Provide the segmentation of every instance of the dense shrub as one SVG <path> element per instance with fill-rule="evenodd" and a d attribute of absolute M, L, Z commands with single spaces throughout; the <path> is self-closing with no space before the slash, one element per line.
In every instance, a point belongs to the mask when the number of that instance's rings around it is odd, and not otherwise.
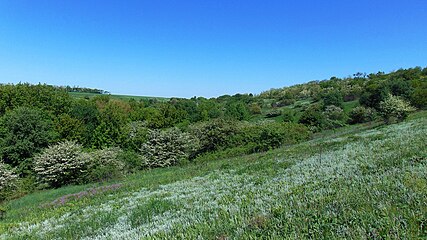
<path fill-rule="evenodd" d="M 87 176 L 86 181 L 92 182 L 95 181 L 102 181 L 111 179 L 122 176 L 124 174 L 125 164 L 119 157 L 122 152 L 121 148 L 114 147 L 112 148 L 108 148 L 100 150 L 96 150 L 90 153 L 89 152 L 90 160 L 86 165 L 87 171 Z"/>
<path fill-rule="evenodd" d="M 19 83 L 15 85 L 11 84 L 0 84 L 0 115 L 8 111 L 21 107 L 28 107 L 37 108 L 58 115 L 69 110 L 72 99 L 64 90 L 56 88 L 53 86 L 42 84 L 32 85 L 28 83 Z"/>
<path fill-rule="evenodd" d="M 228 120 L 219 119 L 215 119 L 210 121 L 197 124 L 190 126 L 190 133 L 198 139 L 199 139 L 200 145 L 199 153 L 209 152 L 217 150 L 226 148 L 231 146 L 231 137 L 237 133 L 237 122 Z"/>
<path fill-rule="evenodd" d="M 416 87 L 411 97 L 411 102 L 417 107 L 422 109 L 426 109 L 427 107 L 427 79 L 423 80 L 425 81 L 416 81 L 414 84 Z"/>
<path fill-rule="evenodd" d="M 124 150 L 119 152 L 118 156 L 117 156 L 120 161 L 124 163 L 125 167 L 125 169 L 124 169 L 126 173 L 131 173 L 135 172 L 144 168 L 144 164 L 142 160 L 141 156 L 139 153 L 132 150 Z"/>
<path fill-rule="evenodd" d="M 277 148 L 283 145 L 297 143 L 303 140 L 308 139 L 310 134 L 308 128 L 300 124 L 290 123 L 285 123 L 269 122 L 265 121 L 258 123 L 254 124 L 248 123 L 240 125 L 239 132 L 233 137 L 234 141 L 234 147 L 248 146 L 248 153 L 268 151 L 269 150 Z"/>
<path fill-rule="evenodd" d="M 339 107 L 342 107 L 343 103 L 343 96 L 341 92 L 337 91 L 332 91 L 322 96 L 324 107 L 326 107 L 332 105 Z"/>
<path fill-rule="evenodd" d="M 369 107 L 378 110 L 379 108 L 379 103 L 385 99 L 389 93 L 390 91 L 386 85 L 382 84 L 375 83 L 377 84 L 371 84 L 367 86 L 364 92 L 361 96 L 359 100 L 359 103 L 363 106 Z"/>
<path fill-rule="evenodd" d="M 325 127 L 325 117 L 322 111 L 321 110 L 320 106 L 313 105 L 306 109 L 301 116 L 299 120 L 299 123 L 303 124 L 309 127 L 314 131 L 319 131 Z"/>
<path fill-rule="evenodd" d="M 349 122 L 350 124 L 363 123 L 373 121 L 376 117 L 376 113 L 375 109 L 361 106 L 359 106 L 352 109 L 349 114 Z"/>
<path fill-rule="evenodd" d="M 18 178 L 18 176 L 5 164 L 1 161 L 0 162 L 0 201 L 7 197 L 16 186 L 15 184 Z"/>
<path fill-rule="evenodd" d="M 410 105 L 407 101 L 400 97 L 389 94 L 384 101 L 382 101 L 379 105 L 380 110 L 380 114 L 383 118 L 386 123 L 390 123 L 391 121 L 395 119 L 395 120 L 400 121 L 406 118 L 410 112 L 415 110 L 415 108 Z"/>
<path fill-rule="evenodd" d="M 86 171 L 87 164 L 89 163 L 90 159 L 88 155 L 83 153 L 81 145 L 71 141 L 65 141 L 54 145 L 53 145 L 42 151 L 43 152 L 35 157 L 35 165 L 34 169 L 38 176 L 40 181 L 54 187 L 59 187 L 68 184 L 80 182 Z"/>
<path fill-rule="evenodd" d="M 149 134 L 148 141 L 142 145 L 141 149 L 140 149 L 144 166 L 149 168 L 160 167 L 165 167 L 175 165 L 185 160 L 189 159 L 192 155 L 196 153 L 199 147 L 197 139 L 193 138 L 190 134 L 181 132 L 178 128 L 173 128 L 166 130 L 149 130 Z"/>
<path fill-rule="evenodd" d="M 238 120 L 248 120 L 250 116 L 250 113 L 247 106 L 242 102 L 238 101 L 239 102 L 233 102 L 227 105 L 225 111 L 224 116 L 231 119 Z"/>
<path fill-rule="evenodd" d="M 84 142 L 84 136 L 86 128 L 83 122 L 79 119 L 73 117 L 68 114 L 62 114 L 56 118 L 54 122 L 55 130 L 58 134 L 60 138 L 60 139 L 80 142 Z"/>

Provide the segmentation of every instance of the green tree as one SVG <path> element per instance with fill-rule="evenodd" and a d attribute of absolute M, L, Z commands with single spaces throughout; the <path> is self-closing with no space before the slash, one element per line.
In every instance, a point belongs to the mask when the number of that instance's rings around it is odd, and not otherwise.
<path fill-rule="evenodd" d="M 239 120 L 248 120 L 250 116 L 249 111 L 246 105 L 242 102 L 235 102 L 228 104 L 226 107 L 225 116 L 232 119 Z"/>
<path fill-rule="evenodd" d="M 317 105 L 313 105 L 306 109 L 301 116 L 299 120 L 299 123 L 303 124 L 312 128 L 313 130 L 318 131 L 324 128 L 326 119 L 321 110 L 321 107 Z"/>
<path fill-rule="evenodd" d="M 413 85 L 414 83 L 415 88 L 411 96 L 411 101 L 416 107 L 424 109 L 427 108 L 427 79 L 422 79 L 424 80 L 414 81 Z"/>
<path fill-rule="evenodd" d="M 342 108 L 343 104 L 343 96 L 341 92 L 336 90 L 334 91 L 332 91 L 326 94 L 322 97 L 325 109 L 328 106 L 333 105 Z"/>
<path fill-rule="evenodd" d="M 54 122 L 56 132 L 59 134 L 59 138 L 62 140 L 73 140 L 83 144 L 84 141 L 85 127 L 84 123 L 80 120 L 72 117 L 68 114 L 61 114 Z"/>
<path fill-rule="evenodd" d="M 71 110 L 69 114 L 71 118 L 76 119 L 83 124 L 83 130 L 81 143 L 86 147 L 91 147 L 92 145 L 93 134 L 95 130 L 99 124 L 99 112 L 96 105 L 95 101 L 88 101 L 84 99 L 75 100 L 72 105 Z"/>
<path fill-rule="evenodd" d="M 0 121 L 0 153 L 5 162 L 15 167 L 19 167 L 19 173 L 26 173 L 31 169 L 33 155 L 37 153 L 42 149 L 46 147 L 54 140 L 56 135 L 53 129 L 51 120 L 46 113 L 41 110 L 33 109 L 25 107 L 20 107 L 6 113 Z"/>
<path fill-rule="evenodd" d="M 123 140 L 121 137 L 123 136 L 122 132 L 122 128 L 124 128 L 128 122 L 129 118 L 130 106 L 124 102 L 119 100 L 109 100 L 106 104 L 101 106 L 99 117 L 99 124 L 96 128 L 93 134 L 92 147 L 97 148 L 101 148 L 108 147 L 117 146 L 121 144 Z"/>
<path fill-rule="evenodd" d="M 364 106 L 369 107 L 376 109 L 379 109 L 379 103 L 385 99 L 390 92 L 390 91 L 385 85 L 377 83 L 372 83 L 366 87 L 365 91 L 361 96 L 359 100 L 360 104 Z"/>

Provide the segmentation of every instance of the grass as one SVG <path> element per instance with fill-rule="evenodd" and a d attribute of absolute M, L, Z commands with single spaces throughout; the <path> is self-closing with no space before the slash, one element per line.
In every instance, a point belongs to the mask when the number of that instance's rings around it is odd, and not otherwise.
<path fill-rule="evenodd" d="M 353 108 L 354 108 L 360 105 L 359 102 L 359 100 L 353 100 L 355 101 L 344 102 L 343 105 L 343 109 L 346 114 L 349 114 Z"/>
<path fill-rule="evenodd" d="M 114 99 L 127 100 L 133 99 L 138 101 L 141 100 L 145 100 L 154 99 L 162 102 L 164 101 L 168 101 L 169 99 L 170 98 L 158 97 L 140 96 L 122 95 L 118 95 L 110 94 L 109 96 Z M 75 98 L 90 98 L 101 95 L 101 94 L 90 93 L 78 92 L 69 92 L 70 95 Z"/>
<path fill-rule="evenodd" d="M 70 201 L 60 206 L 45 205 L 64 195 L 76 193 L 101 185 L 70 186 L 58 189 L 42 191 L 11 201 L 4 206 L 8 212 L 0 224 L 0 239 L 201 239 L 313 239 L 418 239 L 427 237 L 427 119 L 425 111 L 411 116 L 407 122 L 387 126 L 367 125 L 352 126 L 333 132 L 325 132 L 308 142 L 263 153 L 215 160 L 200 160 L 183 166 L 143 171 L 116 182 L 102 183 L 106 186 L 121 182 L 121 188 Z"/>

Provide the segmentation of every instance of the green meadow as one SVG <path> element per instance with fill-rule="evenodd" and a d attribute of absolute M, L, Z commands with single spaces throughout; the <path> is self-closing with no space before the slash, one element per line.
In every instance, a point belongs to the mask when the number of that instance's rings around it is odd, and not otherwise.
<path fill-rule="evenodd" d="M 0 239 L 306 239 L 421 239 L 427 237 L 427 116 L 425 111 L 412 114 L 407 120 L 393 125 L 364 124 L 354 125 L 315 135 L 311 140 L 261 153 L 229 158 L 211 160 L 208 156 L 198 157 L 194 162 L 171 167 L 142 171 L 114 181 L 39 191 L 3 204 L 6 214 L 0 224 Z"/>

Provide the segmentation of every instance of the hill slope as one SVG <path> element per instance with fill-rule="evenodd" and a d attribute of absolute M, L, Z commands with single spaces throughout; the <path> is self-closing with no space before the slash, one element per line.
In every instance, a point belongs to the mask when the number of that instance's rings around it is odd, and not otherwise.
<path fill-rule="evenodd" d="M 325 238 L 377 238 L 382 237 L 414 239 L 427 236 L 427 147 L 427 119 L 422 112 L 418 117 L 399 124 L 359 131 L 355 128 L 343 129 L 341 133 L 331 133 L 308 142 L 260 154 L 249 155 L 244 157 L 197 163 L 185 166 L 145 171 L 132 176 L 115 185 L 106 182 L 103 188 L 97 185 L 75 186 L 35 193 L 8 203 L 6 217 L 0 224 L 0 238 L 15 239 L 67 238 L 98 239 L 174 238 L 183 239 L 196 239 L 200 236 L 207 239 L 246 238 Z"/>

